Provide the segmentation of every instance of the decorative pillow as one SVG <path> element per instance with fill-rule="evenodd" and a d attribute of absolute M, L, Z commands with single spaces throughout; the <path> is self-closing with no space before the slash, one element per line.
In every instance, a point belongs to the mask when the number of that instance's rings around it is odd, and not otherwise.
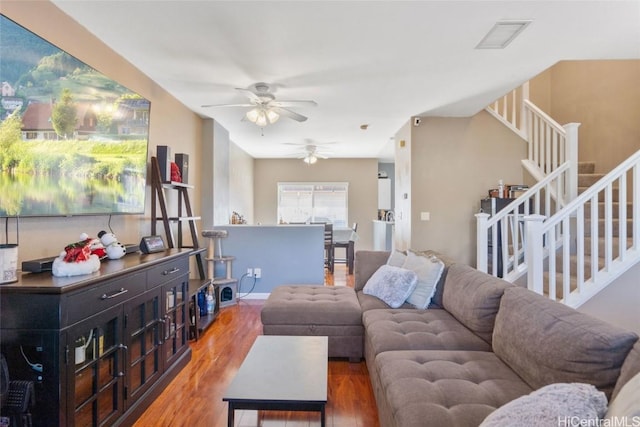
<path fill-rule="evenodd" d="M 435 293 L 437 284 L 442 274 L 445 267 L 444 263 L 435 256 L 426 256 L 418 255 L 411 251 L 408 251 L 405 261 L 402 267 L 415 272 L 418 278 L 417 286 L 406 301 L 419 309 L 426 309 Z"/>
<path fill-rule="evenodd" d="M 407 257 L 406 252 L 395 250 L 393 251 L 392 251 L 387 261 L 386 265 L 391 265 L 397 267 L 402 267 Z"/>
<path fill-rule="evenodd" d="M 544 387 L 510 402 L 494 411 L 481 423 L 480 427 L 499 427 L 522 426 L 556 427 L 560 425 L 583 425 L 596 426 L 607 410 L 607 396 L 590 384 L 578 383 L 555 383 Z"/>
<path fill-rule="evenodd" d="M 638 420 L 636 425 L 640 425 L 640 373 L 638 373 L 622 387 L 609 406 L 606 416 L 607 419 L 611 420 L 611 426 L 620 425 L 620 420 L 626 420 L 630 423 L 634 420 Z"/>
<path fill-rule="evenodd" d="M 376 271 L 368 280 L 363 289 L 364 294 L 375 296 L 383 301 L 392 308 L 397 308 L 401 306 L 415 288 L 417 283 L 417 275 L 412 271 L 389 265 L 382 265 Z"/>

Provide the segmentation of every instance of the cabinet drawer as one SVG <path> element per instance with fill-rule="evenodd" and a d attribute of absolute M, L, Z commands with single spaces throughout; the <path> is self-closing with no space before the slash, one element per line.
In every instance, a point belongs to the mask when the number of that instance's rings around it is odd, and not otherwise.
<path fill-rule="evenodd" d="M 125 277 L 111 281 L 79 291 L 68 296 L 65 305 L 67 316 L 67 322 L 62 322 L 68 324 L 72 324 L 109 308 L 138 295 L 145 291 L 145 283 L 146 279 L 144 271 L 134 274 L 130 274 Z"/>
<path fill-rule="evenodd" d="M 168 281 L 189 273 L 189 257 L 182 257 L 180 258 L 165 262 L 149 269 L 147 273 L 147 289 L 151 289 Z"/>

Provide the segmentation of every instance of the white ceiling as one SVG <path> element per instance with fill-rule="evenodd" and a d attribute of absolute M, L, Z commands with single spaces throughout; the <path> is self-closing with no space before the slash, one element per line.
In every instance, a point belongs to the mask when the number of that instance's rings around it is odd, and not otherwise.
<path fill-rule="evenodd" d="M 333 157 L 392 157 L 390 139 L 413 116 L 471 116 L 500 96 L 559 61 L 577 59 L 640 59 L 640 0 L 575 1 L 481 1 L 184 1 L 52 0 L 60 8 L 192 110 L 204 117 L 212 117 L 228 130 L 233 141 L 255 158 L 286 157 L 297 148 L 283 143 L 303 143 L 306 138 L 319 142 L 337 142 L 330 146 Z M 310 118 L 302 124 L 284 117 L 261 133 L 260 127 L 242 119 L 246 108 L 201 108 L 203 104 L 242 103 L 247 99 L 234 87 L 247 88 L 257 82 L 268 82 L 275 90 L 276 99 L 315 100 L 319 106 L 294 109 Z M 473 49 L 498 20 L 524 20 L 534 21 L 504 50 Z M 363 124 L 370 125 L 366 131 L 359 128 Z"/>

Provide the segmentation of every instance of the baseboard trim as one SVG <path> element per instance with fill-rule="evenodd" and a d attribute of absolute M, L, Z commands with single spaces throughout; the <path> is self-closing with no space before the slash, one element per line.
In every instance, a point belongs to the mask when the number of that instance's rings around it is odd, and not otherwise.
<path fill-rule="evenodd" d="M 265 300 L 269 297 L 270 293 L 252 293 L 244 294 L 238 293 L 237 298 L 240 299 Z"/>

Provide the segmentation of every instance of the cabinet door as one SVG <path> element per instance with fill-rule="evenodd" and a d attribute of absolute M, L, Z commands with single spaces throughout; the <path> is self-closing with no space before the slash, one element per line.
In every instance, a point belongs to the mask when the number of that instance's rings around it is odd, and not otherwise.
<path fill-rule="evenodd" d="M 163 348 L 164 360 L 165 366 L 170 366 L 178 356 L 182 354 L 187 348 L 189 323 L 188 322 L 189 309 L 188 286 L 189 281 L 187 275 L 181 277 L 173 280 L 163 286 L 164 308 L 164 323 Z"/>
<path fill-rule="evenodd" d="M 127 377 L 125 394 L 126 404 L 128 408 L 158 379 L 162 371 L 161 362 L 162 327 L 163 320 L 161 316 L 161 299 L 160 288 L 156 288 L 141 295 L 126 303 L 124 308 L 126 344 L 128 348 L 126 361 L 127 367 Z"/>
<path fill-rule="evenodd" d="M 124 357 L 125 348 L 122 337 L 123 322 L 122 305 L 115 307 L 81 322 L 68 330 L 66 335 L 67 367 L 67 409 L 71 426 L 95 426 L 112 424 L 123 412 L 123 378 L 125 374 Z"/>

